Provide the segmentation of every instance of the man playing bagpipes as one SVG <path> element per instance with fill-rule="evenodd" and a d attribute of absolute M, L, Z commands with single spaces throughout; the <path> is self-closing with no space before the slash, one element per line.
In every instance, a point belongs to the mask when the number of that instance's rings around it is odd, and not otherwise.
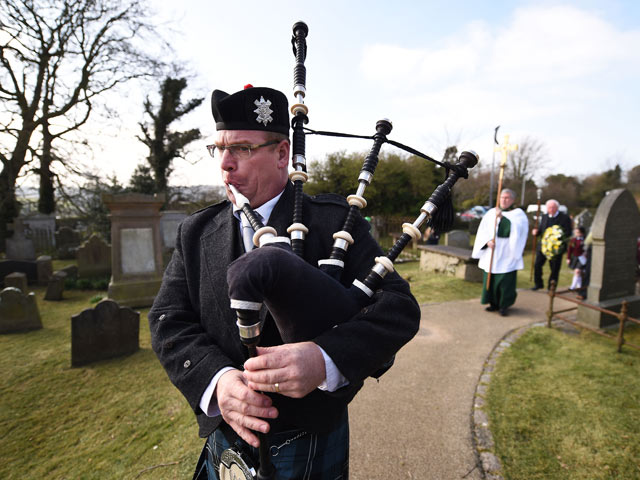
<path fill-rule="evenodd" d="M 260 442 L 266 438 L 275 471 L 272 478 L 348 478 L 348 405 L 368 377 L 378 372 L 399 349 L 415 335 L 419 326 L 420 310 L 405 281 L 394 272 L 387 274 L 367 305 L 345 321 L 332 326 L 307 342 L 284 343 L 270 313 L 263 307 L 260 312 L 262 325 L 257 355 L 250 359 L 238 333 L 236 314 L 230 305 L 227 267 L 252 247 L 248 241 L 244 247 L 243 230 L 248 230 L 247 220 L 229 184 L 247 199 L 264 224 L 274 228 L 278 235 L 285 235 L 293 213 L 293 187 L 287 176 L 290 150 L 288 102 L 284 94 L 271 88 L 247 88 L 231 95 L 216 89 L 212 95 L 212 110 L 218 132 L 215 143 L 208 148 L 219 163 L 229 200 L 200 210 L 186 219 L 179 228 L 174 254 L 166 270 L 161 288 L 149 314 L 152 346 L 171 380 L 185 397 L 196 414 L 200 436 L 208 438 L 201 459 L 204 466 L 201 478 L 218 479 L 220 465 L 228 455 L 255 464 Z M 349 206 L 341 196 L 330 194 L 304 198 L 302 209 L 307 229 L 303 260 L 314 267 L 331 252 L 334 232 L 340 231 Z M 347 289 L 356 278 L 364 278 L 381 250 L 370 234 L 368 223 L 358 214 L 351 233 L 354 241 L 346 254 L 340 281 Z M 314 280 L 294 282 L 283 288 L 293 301 L 298 292 L 314 289 Z M 297 316 L 302 323 L 311 314 L 302 307 Z"/>

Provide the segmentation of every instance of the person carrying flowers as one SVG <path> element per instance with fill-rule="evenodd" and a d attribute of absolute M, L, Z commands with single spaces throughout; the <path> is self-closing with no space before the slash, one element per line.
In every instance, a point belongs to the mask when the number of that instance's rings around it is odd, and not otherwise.
<path fill-rule="evenodd" d="M 531 290 L 538 290 L 544 287 L 543 276 L 543 266 L 548 259 L 551 272 L 548 279 L 547 288 L 550 288 L 551 281 L 555 281 L 557 285 L 560 268 L 562 264 L 562 256 L 566 249 L 568 241 L 571 237 L 572 223 L 569 216 L 559 211 L 559 201 L 551 199 L 546 202 L 546 213 L 542 215 L 539 225 L 533 228 L 532 235 L 537 236 L 542 236 L 541 240 L 538 244 L 534 268 L 534 286 Z"/>

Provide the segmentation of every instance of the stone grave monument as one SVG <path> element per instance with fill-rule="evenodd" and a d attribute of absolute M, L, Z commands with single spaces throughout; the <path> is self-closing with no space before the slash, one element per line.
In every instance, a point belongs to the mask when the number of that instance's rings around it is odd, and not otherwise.
<path fill-rule="evenodd" d="M 56 223 L 54 214 L 49 215 L 38 213 L 23 217 L 23 223 L 29 228 L 36 252 L 51 252 L 55 247 L 55 231 Z"/>
<path fill-rule="evenodd" d="M 75 258 L 75 252 L 82 240 L 81 233 L 69 227 L 63 226 L 55 233 L 55 239 L 58 258 L 63 259 L 71 259 Z"/>
<path fill-rule="evenodd" d="M 52 257 L 47 255 L 40 255 L 36 260 L 37 277 L 37 281 L 38 285 L 47 285 L 47 284 L 53 273 Z"/>
<path fill-rule="evenodd" d="M 585 230 L 585 235 L 589 233 L 593 220 L 593 215 L 589 211 L 585 209 L 580 212 L 579 214 L 574 217 L 573 223 L 574 227 L 583 227 Z"/>
<path fill-rule="evenodd" d="M 121 305 L 133 307 L 145 307 L 151 305 L 160 287 L 163 271 L 162 246 L 160 227 L 160 209 L 164 203 L 164 195 L 149 195 L 131 193 L 116 195 L 104 195 L 102 199 L 111 213 L 112 274 L 107 296 Z"/>
<path fill-rule="evenodd" d="M 4 287 L 13 287 L 18 289 L 24 293 L 28 293 L 28 288 L 27 290 L 28 283 L 26 274 L 22 272 L 14 272 L 9 274 L 4 277 Z"/>
<path fill-rule="evenodd" d="M 602 308 L 619 312 L 623 301 L 627 300 L 629 307 L 629 316 L 640 318 L 640 296 L 635 293 L 637 254 L 637 240 L 640 235 L 640 212 L 634 198 L 627 189 L 616 189 L 609 192 L 600 203 L 595 215 L 591 229 L 593 239 L 591 261 L 591 273 L 586 302 Z M 619 323 L 616 318 L 585 306 L 578 305 L 578 321 L 599 328 Z"/>
<path fill-rule="evenodd" d="M 183 211 L 179 211 L 165 211 L 161 212 L 160 226 L 162 235 L 162 243 L 163 249 L 175 249 L 175 242 L 178 228 L 181 222 L 187 217 L 187 213 Z"/>
<path fill-rule="evenodd" d="M 463 230 L 452 230 L 445 234 L 445 245 L 450 246 L 471 250 L 470 243 L 470 236 L 468 232 Z"/>
<path fill-rule="evenodd" d="M 139 349 L 139 313 L 127 307 L 121 307 L 114 301 L 107 299 L 98 303 L 94 309 L 87 309 L 71 317 L 71 364 L 75 367 L 110 358 L 127 355 L 133 353 Z"/>
<path fill-rule="evenodd" d="M 94 233 L 77 249 L 76 253 L 78 272 L 78 276 L 82 278 L 87 278 L 105 276 L 111 275 L 111 247 L 98 235 Z"/>
<path fill-rule="evenodd" d="M 35 249 L 33 241 L 27 235 L 28 227 L 23 223 L 23 219 L 20 217 L 16 217 L 11 226 L 13 230 L 13 237 L 6 239 L 6 258 L 12 260 L 21 260 L 32 261 L 36 259 Z"/>
<path fill-rule="evenodd" d="M 445 245 L 422 245 L 417 248 L 420 250 L 420 271 L 439 273 L 456 277 L 467 281 L 476 282 L 482 282 L 483 276 L 482 270 L 478 266 L 478 260 L 471 257 L 472 250 L 469 248 L 463 248 Z"/>
<path fill-rule="evenodd" d="M 38 282 L 38 272 L 37 263 L 33 261 L 7 260 L 0 260 L 0 278 L 3 279 L 10 273 L 19 272 L 25 273 L 29 284 L 34 284 Z"/>
<path fill-rule="evenodd" d="M 4 288 L 0 293 L 0 334 L 20 332 L 41 329 L 42 324 L 34 293 L 25 294 L 18 289 L 13 287 Z"/>
<path fill-rule="evenodd" d="M 53 301 L 59 301 L 63 299 L 63 293 L 66 279 L 67 275 L 64 271 L 56 271 L 49 280 L 45 294 L 44 300 Z"/>

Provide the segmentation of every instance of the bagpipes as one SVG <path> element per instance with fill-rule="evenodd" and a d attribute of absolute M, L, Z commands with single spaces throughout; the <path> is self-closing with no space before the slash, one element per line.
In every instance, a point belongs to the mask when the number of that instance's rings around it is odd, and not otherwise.
<path fill-rule="evenodd" d="M 279 236 L 273 227 L 265 227 L 252 209 L 249 201 L 233 185 L 229 185 L 236 199 L 236 204 L 244 213 L 255 232 L 253 240 L 258 248 L 246 253 L 229 265 L 227 272 L 231 308 L 235 310 L 241 340 L 248 350 L 250 356 L 255 356 L 262 328 L 259 312 L 263 305 L 269 310 L 284 343 L 291 343 L 311 340 L 337 324 L 347 322 L 367 305 L 387 274 L 394 271 L 393 264 L 408 243 L 421 237 L 420 226 L 432 226 L 443 232 L 450 229 L 454 218 L 451 202 L 451 189 L 459 178 L 468 178 L 468 169 L 477 165 L 478 157 L 475 152 L 462 151 L 456 164 L 439 162 L 418 151 L 387 138 L 392 129 L 391 121 L 385 119 L 376 122 L 376 133 L 371 137 L 315 131 L 304 127 L 308 122 L 308 109 L 304 103 L 306 92 L 306 39 L 309 27 L 301 21 L 293 26 L 292 46 L 296 61 L 294 72 L 294 94 L 297 102 L 292 107 L 292 168 L 290 179 L 294 186 L 294 203 L 292 224 L 287 231 L 291 238 Z M 371 270 L 363 280 L 356 279 L 348 289 L 340 281 L 348 248 L 353 244 L 352 230 L 361 210 L 367 205 L 363 192 L 373 179 L 381 147 L 386 142 L 446 168 L 446 180 L 435 189 L 420 209 L 420 213 L 413 223 L 403 223 L 403 233 L 385 256 L 375 258 Z M 357 192 L 347 198 L 349 208 L 341 230 L 333 234 L 334 242 L 329 258 L 319 261 L 317 268 L 303 260 L 304 241 L 308 231 L 302 220 L 303 185 L 307 180 L 305 149 L 306 134 L 330 135 L 373 139 L 373 145 L 365 159 L 358 178 Z M 259 479 L 271 478 L 273 472 L 263 435 L 260 439 L 260 470 L 256 473 Z M 290 285 L 305 285 L 292 295 Z"/>

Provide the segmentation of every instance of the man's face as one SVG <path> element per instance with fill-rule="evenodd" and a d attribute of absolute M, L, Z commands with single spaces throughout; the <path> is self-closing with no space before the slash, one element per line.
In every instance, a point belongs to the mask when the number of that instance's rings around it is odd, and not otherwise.
<path fill-rule="evenodd" d="M 500 199 L 500 208 L 503 210 L 508 209 L 514 203 L 514 199 L 509 192 L 501 192 Z"/>
<path fill-rule="evenodd" d="M 257 208 L 281 192 L 285 185 L 288 177 L 288 168 L 289 146 L 288 141 L 282 141 L 277 144 L 253 149 L 249 158 L 243 159 L 237 159 L 226 149 L 220 157 L 220 151 L 215 151 L 221 169 L 222 179 L 225 184 L 228 198 L 235 203 L 235 199 L 227 185 L 232 184 L 244 195 L 249 199 L 252 207 Z M 268 134 L 261 131 L 227 130 L 217 131 L 216 144 L 225 146 L 239 144 L 259 145 L 267 141 Z"/>
<path fill-rule="evenodd" d="M 555 202 L 548 202 L 546 205 L 548 215 L 550 216 L 554 216 L 558 210 L 558 207 Z"/>

